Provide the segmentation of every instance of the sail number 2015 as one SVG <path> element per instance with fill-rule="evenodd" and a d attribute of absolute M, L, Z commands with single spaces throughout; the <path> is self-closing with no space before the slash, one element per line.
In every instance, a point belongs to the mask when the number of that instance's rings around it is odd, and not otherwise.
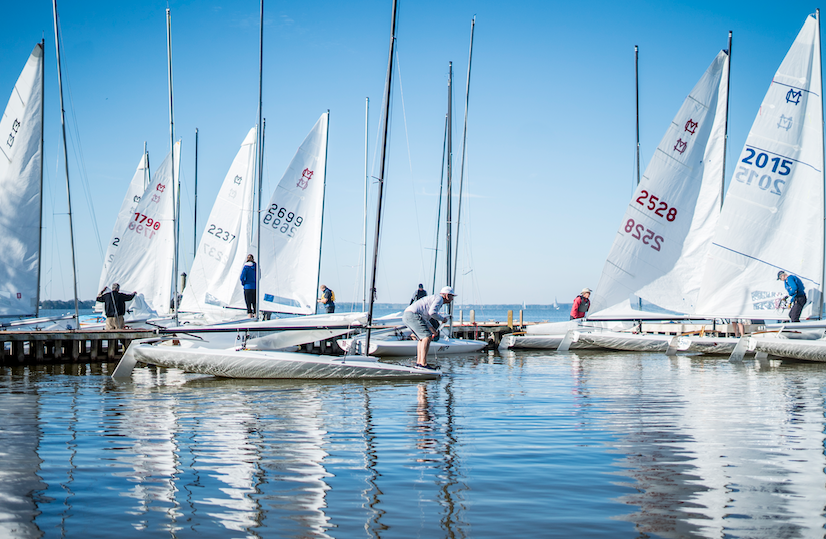
<path fill-rule="evenodd" d="M 297 227 L 300 227 L 303 222 L 303 217 L 296 216 L 294 212 L 287 211 L 284 207 L 280 207 L 276 204 L 271 204 L 263 218 L 263 224 L 270 225 L 273 229 L 290 237 L 294 236 Z"/>
<path fill-rule="evenodd" d="M 754 185 L 765 191 L 769 190 L 770 193 L 778 196 L 782 195 L 782 189 L 786 182 L 784 179 L 774 178 L 768 173 L 764 174 L 748 167 L 740 165 L 733 178 L 737 181 L 749 185 Z M 751 148 L 746 148 L 747 156 L 740 160 L 741 162 L 759 169 L 765 169 L 771 163 L 771 173 L 781 176 L 788 176 L 791 172 L 791 167 L 794 163 L 793 161 L 779 157 L 770 158 L 768 154 L 762 152 L 760 153 Z"/>

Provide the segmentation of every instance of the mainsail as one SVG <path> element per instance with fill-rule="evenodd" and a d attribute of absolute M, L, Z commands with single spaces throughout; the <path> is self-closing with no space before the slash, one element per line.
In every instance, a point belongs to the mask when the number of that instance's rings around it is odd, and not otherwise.
<path fill-rule="evenodd" d="M 143 294 L 150 307 L 160 314 L 169 312 L 171 307 L 174 251 L 174 206 L 172 182 L 177 182 L 180 162 L 180 142 L 177 143 L 154 174 L 150 183 L 134 210 L 128 223 L 120 233 L 120 240 L 117 253 L 109 268 L 110 287 L 113 282 L 119 283 L 123 292 L 136 292 Z M 173 153 L 175 178 L 171 177 Z"/>
<path fill-rule="evenodd" d="M 606 262 L 596 291 L 591 299 L 594 313 L 590 318 L 633 316 L 640 315 L 637 305 L 640 298 L 648 304 L 647 308 L 686 313 L 693 311 L 701 283 L 700 272 L 720 210 L 723 173 L 729 54 L 721 50 L 684 102 L 658 147 L 629 204 Z"/>
<path fill-rule="evenodd" d="M 251 128 L 230 167 L 208 219 L 189 275 L 187 287 L 184 291 L 180 311 L 220 312 L 226 307 L 245 308 L 244 297 L 239 278 L 246 256 L 253 251 L 248 248 L 252 242 L 253 204 L 256 128 Z"/>
<path fill-rule="evenodd" d="M 327 130 L 329 113 L 324 113 L 320 118 L 299 148 L 266 207 L 262 208 L 260 220 L 260 255 L 259 310 L 298 314 L 310 314 L 316 311 L 316 287 L 318 282 L 324 196 L 326 175 Z M 240 275 L 240 265 L 237 269 Z"/>
<path fill-rule="evenodd" d="M 777 319 L 776 298 L 785 295 L 784 286 L 775 278 L 780 269 L 800 277 L 806 287 L 809 303 L 803 311 L 803 317 L 811 314 L 813 305 L 820 305 L 823 268 L 823 117 L 819 23 L 814 16 L 809 16 L 775 75 L 760 108 L 734 172 L 716 233 L 708 255 L 697 313 L 711 316 Z"/>
<path fill-rule="evenodd" d="M 111 286 L 114 282 L 109 271 L 112 264 L 116 258 L 121 242 L 123 233 L 134 218 L 134 214 L 146 188 L 146 178 L 148 167 L 148 156 L 144 153 L 129 185 L 113 229 L 112 236 L 108 245 L 99 282 L 98 290 L 102 290 L 106 286 Z"/>
<path fill-rule="evenodd" d="M 0 123 L 0 253 L 0 316 L 16 316 L 37 315 L 38 303 L 40 260 L 43 123 L 43 44 L 36 44 L 14 87 Z"/>

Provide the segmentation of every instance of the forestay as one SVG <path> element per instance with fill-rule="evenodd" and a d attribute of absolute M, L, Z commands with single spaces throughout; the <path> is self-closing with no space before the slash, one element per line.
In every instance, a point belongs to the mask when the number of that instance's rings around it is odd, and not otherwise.
<path fill-rule="evenodd" d="M 324 195 L 325 186 L 328 113 L 324 113 L 319 119 L 298 150 L 279 183 L 268 205 L 262 209 L 260 220 L 261 259 L 259 263 L 261 274 L 259 286 L 260 310 L 298 314 L 310 314 L 316 311 L 316 287 L 318 282 Z"/>
<path fill-rule="evenodd" d="M 805 285 L 809 302 L 802 316 L 811 314 L 813 304 L 819 304 L 823 265 L 823 141 L 820 40 L 817 19 L 810 15 L 773 79 L 759 110 L 735 169 L 717 230 L 708 256 L 697 313 L 711 316 L 777 319 L 776 299 L 786 294 L 783 284 L 775 278 L 780 269 L 799 276 Z"/>
<path fill-rule="evenodd" d="M 129 221 L 120 234 L 120 240 L 117 253 L 109 269 L 110 281 L 119 283 L 123 292 L 136 291 L 143 294 L 150 307 L 160 314 L 169 312 L 171 307 L 174 251 L 174 218 L 173 181 L 177 182 L 180 166 L 180 142 L 176 142 L 174 148 L 155 172 L 149 185 L 143 194 Z M 174 177 L 172 164 L 174 152 Z"/>
<path fill-rule="evenodd" d="M 639 316 L 638 298 L 645 300 L 653 310 L 667 310 L 680 313 L 693 312 L 702 279 L 699 274 L 719 213 L 722 189 L 729 58 L 727 51 L 721 51 L 685 100 L 657 149 L 627 208 L 592 300 L 594 314 L 588 318 Z"/>
<path fill-rule="evenodd" d="M 246 256 L 251 253 L 250 246 L 252 242 L 253 206 L 256 129 L 254 126 L 248 133 L 229 169 L 206 224 L 189 276 L 180 310 L 212 313 L 226 317 L 230 315 L 223 308 L 232 307 L 240 309 L 245 307 L 243 292 L 239 278 Z"/>
<path fill-rule="evenodd" d="M 0 224 L 0 316 L 35 315 L 38 311 L 37 307 L 39 282 L 42 172 L 43 108 L 43 47 L 39 43 L 34 48 L 12 91 L 8 104 L 0 121 L 0 207 L 2 211 Z"/>
<path fill-rule="evenodd" d="M 102 290 L 106 286 L 112 286 L 113 281 L 109 271 L 111 266 L 114 261 L 121 246 L 122 233 L 126 230 L 130 222 L 134 220 L 134 215 L 137 207 L 147 186 L 146 181 L 148 170 L 148 156 L 144 153 L 130 183 L 120 209 L 104 259 L 104 263 L 99 282 L 98 290 Z"/>

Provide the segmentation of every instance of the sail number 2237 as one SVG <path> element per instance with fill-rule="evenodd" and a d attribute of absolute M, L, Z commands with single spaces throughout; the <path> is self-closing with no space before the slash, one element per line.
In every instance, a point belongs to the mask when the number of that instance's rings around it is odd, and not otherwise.
<path fill-rule="evenodd" d="M 263 224 L 271 226 L 275 230 L 287 235 L 289 237 L 293 237 L 296 231 L 296 228 L 300 227 L 303 222 L 303 217 L 296 216 L 294 212 L 287 211 L 284 207 L 280 207 L 276 204 L 271 204 L 266 213 L 262 218 Z"/>

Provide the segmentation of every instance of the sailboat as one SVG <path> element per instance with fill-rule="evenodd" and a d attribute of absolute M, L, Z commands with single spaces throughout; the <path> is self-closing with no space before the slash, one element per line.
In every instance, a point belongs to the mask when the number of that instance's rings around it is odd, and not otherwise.
<path fill-rule="evenodd" d="M 44 51 L 42 41 L 34 47 L 15 85 L 0 122 L 0 132 L 3 138 L 0 144 L 0 206 L 3 212 L 3 218 L 0 222 L 0 251 L 4 254 L 0 259 L 0 316 L 37 316 L 39 303 L 42 192 Z"/>
<path fill-rule="evenodd" d="M 729 61 L 728 50 L 719 52 L 686 99 L 666 132 L 629 203 L 607 259 L 596 291 L 591 299 L 594 312 L 588 319 L 546 324 L 529 328 L 526 336 L 507 336 L 499 348 L 519 348 L 524 344 L 536 347 L 545 339 L 544 347 L 565 349 L 564 337 L 568 331 L 576 331 L 574 347 L 595 346 L 624 349 L 636 347 L 639 340 L 636 336 L 602 329 L 631 329 L 635 324 L 616 320 L 662 319 L 670 314 L 693 312 L 700 288 L 700 278 L 697 274 L 703 263 L 719 214 L 724 173 Z"/>
<path fill-rule="evenodd" d="M 238 323 L 222 327 L 202 328 L 199 332 L 232 336 L 241 341 L 229 346 L 219 338 L 212 343 L 202 337 L 188 337 L 173 333 L 163 337 L 133 341 L 113 373 L 113 378 L 129 378 L 137 361 L 159 366 L 179 368 L 185 371 L 234 378 L 357 379 L 421 379 L 438 378 L 440 373 L 407 366 L 381 363 L 373 356 L 329 356 L 274 350 L 275 346 L 286 346 L 283 341 L 273 346 L 268 335 L 256 341 L 268 349 L 249 349 L 247 338 L 252 330 L 284 330 L 288 339 L 301 334 L 302 326 L 308 330 L 309 336 L 319 331 L 340 331 L 340 335 L 350 331 L 360 315 L 349 315 L 350 321 L 340 315 L 318 315 L 270 321 Z M 300 253 L 299 245 L 289 252 L 288 247 L 299 240 L 312 242 L 315 229 L 311 226 L 302 228 L 312 209 L 303 196 L 313 180 L 323 188 L 325 167 L 319 167 L 320 161 L 300 148 L 282 179 L 298 177 L 296 184 L 301 193 L 279 185 L 266 212 L 261 212 L 258 225 L 261 232 L 270 228 L 260 239 L 261 247 L 282 245 L 280 252 Z M 323 147 L 326 160 L 327 115 L 322 115 L 307 140 L 312 140 L 312 147 Z M 265 302 L 290 306 L 297 310 L 303 307 L 301 295 L 272 294 Z M 273 290 L 266 279 L 279 277 L 273 270 L 262 267 L 261 290 Z M 391 35 L 395 36 L 396 4 L 394 0 Z M 350 322 L 344 327 L 336 325 L 336 319 Z M 392 69 L 389 69 L 386 90 L 388 94 Z M 297 260 L 286 260 L 287 264 L 295 264 Z M 391 62 L 393 42 L 391 38 Z"/>

